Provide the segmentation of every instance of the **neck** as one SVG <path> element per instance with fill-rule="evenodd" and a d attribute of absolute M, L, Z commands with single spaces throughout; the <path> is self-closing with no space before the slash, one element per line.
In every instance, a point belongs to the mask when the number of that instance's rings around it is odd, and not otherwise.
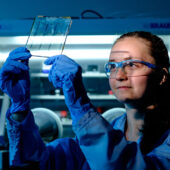
<path fill-rule="evenodd" d="M 138 108 L 127 105 L 125 105 L 126 109 L 127 116 L 127 120 L 126 124 L 125 133 L 126 139 L 129 141 L 137 141 L 139 138 L 141 134 L 141 131 L 143 127 L 144 123 L 144 119 L 146 111 L 149 110 L 153 109 L 156 107 L 153 105 L 151 105 L 146 108 Z"/>

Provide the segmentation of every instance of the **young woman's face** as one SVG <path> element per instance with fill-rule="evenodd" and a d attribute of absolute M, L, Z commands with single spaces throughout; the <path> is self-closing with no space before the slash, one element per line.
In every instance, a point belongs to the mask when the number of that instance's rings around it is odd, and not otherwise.
<path fill-rule="evenodd" d="M 146 95 L 145 94 L 149 91 L 148 88 L 151 87 L 150 76 L 153 71 L 153 69 L 148 69 L 147 74 L 141 75 L 143 76 L 128 77 L 124 71 L 120 68 L 119 68 L 116 74 L 115 78 L 110 78 L 109 80 L 110 86 L 113 92 L 119 101 L 126 104 L 126 103 L 130 103 L 134 101 L 138 101 L 139 100 L 140 102 L 146 99 Z M 111 51 L 110 57 L 109 61 L 119 62 L 130 59 L 135 59 L 144 61 L 148 62 L 152 64 L 155 64 L 155 59 L 151 56 L 150 55 L 148 43 L 146 40 L 139 38 L 128 37 L 118 41 L 113 47 Z"/>

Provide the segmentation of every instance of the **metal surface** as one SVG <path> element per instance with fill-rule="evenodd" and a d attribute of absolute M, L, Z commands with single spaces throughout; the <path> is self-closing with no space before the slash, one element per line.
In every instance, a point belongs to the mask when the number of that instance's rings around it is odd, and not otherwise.
<path fill-rule="evenodd" d="M 0 136 L 4 136 L 5 134 L 5 117 L 7 116 L 5 116 L 8 109 L 10 103 L 9 98 L 6 94 L 4 94 L 1 108 L 0 121 Z"/>

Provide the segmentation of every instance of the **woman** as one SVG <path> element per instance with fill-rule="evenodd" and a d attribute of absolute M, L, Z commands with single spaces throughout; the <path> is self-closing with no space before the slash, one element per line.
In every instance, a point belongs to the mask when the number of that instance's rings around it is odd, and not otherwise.
<path fill-rule="evenodd" d="M 169 59 L 167 50 L 163 42 L 157 37 L 147 32 L 132 32 L 122 36 L 115 42 L 111 51 L 109 63 L 106 66 L 106 72 L 109 78 L 111 88 L 119 101 L 125 104 L 126 114 L 113 121 L 112 126 L 101 117 L 92 106 L 82 83 L 81 70 L 80 66 L 70 59 L 63 55 L 51 57 L 44 62 L 49 65 L 53 64 L 49 74 L 49 79 L 56 88 L 62 88 L 65 96 L 65 101 L 71 114 L 73 121 L 73 127 L 78 139 L 59 139 L 47 145 L 44 145 L 39 135 L 32 116 L 29 106 L 29 83 L 28 60 L 31 56 L 28 50 L 22 48 L 14 50 L 9 56 L 1 70 L 0 75 L 0 88 L 10 96 L 12 104 L 7 113 L 8 126 L 8 134 L 10 142 L 10 157 L 11 165 L 20 165 L 30 161 L 36 161 L 40 162 L 40 169 L 131 169 L 168 169 L 169 165 L 170 155 L 169 147 L 170 143 L 169 130 L 169 107 L 168 102 L 165 102 L 168 91 L 168 75 Z M 20 93 L 15 94 L 15 89 L 19 89 Z"/>
<path fill-rule="evenodd" d="M 80 146 L 89 164 L 92 169 L 168 169 L 170 165 L 170 126 L 169 83 L 169 74 L 168 76 L 169 61 L 168 52 L 162 40 L 156 36 L 146 32 L 132 32 L 123 35 L 115 42 L 112 48 L 109 61 L 106 67 L 106 72 L 109 78 L 110 87 L 117 98 L 120 102 L 124 103 L 126 110 L 126 114 L 120 117 L 112 123 L 113 128 L 102 120 L 99 115 L 91 112 L 91 116 L 86 115 L 86 117 L 94 117 L 84 124 L 86 118 L 82 118 L 79 126 L 75 130 L 80 142 Z"/>

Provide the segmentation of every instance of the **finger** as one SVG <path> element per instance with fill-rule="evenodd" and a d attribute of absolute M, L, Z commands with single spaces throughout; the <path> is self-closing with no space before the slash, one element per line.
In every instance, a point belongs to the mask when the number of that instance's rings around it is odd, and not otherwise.
<path fill-rule="evenodd" d="M 54 87 L 57 88 L 62 88 L 62 80 L 60 79 L 61 78 L 56 75 L 54 70 L 51 70 L 51 71 L 48 78 L 49 78 L 49 81 L 52 82 Z"/>
<path fill-rule="evenodd" d="M 32 55 L 28 52 L 23 52 L 21 53 L 17 53 L 12 55 L 8 55 L 10 56 L 6 59 L 9 60 L 26 60 L 30 58 L 31 56 Z"/>
<path fill-rule="evenodd" d="M 75 63 L 73 60 L 68 57 L 64 55 L 55 55 L 57 56 L 53 56 L 49 58 L 44 61 L 44 64 L 49 65 L 53 64 L 55 62 L 59 62 L 57 61 L 63 62 L 67 62 L 68 63 L 72 62 Z"/>
<path fill-rule="evenodd" d="M 29 52 L 29 50 L 25 47 L 19 47 L 17 48 L 12 51 L 11 51 L 9 55 L 15 55 L 16 53 Z"/>
<path fill-rule="evenodd" d="M 16 73 L 19 71 L 17 70 L 28 71 L 29 69 L 30 68 L 26 65 L 20 62 L 11 60 L 10 63 L 8 62 L 5 63 L 2 68 L 4 72 L 12 72 Z"/>
<path fill-rule="evenodd" d="M 56 80 L 58 81 L 59 79 L 59 77 L 58 77 L 55 65 L 52 65 L 51 69 L 50 69 L 48 77 L 49 81 L 53 83 L 53 85 Z"/>
<path fill-rule="evenodd" d="M 69 69 L 73 69 L 79 66 L 75 61 L 64 55 L 57 55 L 59 56 L 55 56 L 50 58 L 45 61 L 45 64 L 52 64 L 58 69 L 55 71 L 61 70 L 63 72 L 67 71 L 68 73 Z"/>
<path fill-rule="evenodd" d="M 49 58 L 44 61 L 44 64 L 49 65 L 53 64 L 55 61 L 56 60 L 61 56 L 59 55 L 55 56 L 53 56 Z"/>
<path fill-rule="evenodd" d="M 62 62 L 70 64 L 77 65 L 77 63 L 73 60 L 65 55 L 61 55 L 63 56 L 58 59 L 58 60 Z"/>
<path fill-rule="evenodd" d="M 12 61 L 10 65 L 16 68 L 17 69 L 23 70 L 24 71 L 28 71 L 29 69 L 29 67 L 23 63 L 22 62 L 14 61 L 13 62 Z"/>
<path fill-rule="evenodd" d="M 65 75 L 69 73 L 74 74 L 75 74 L 79 71 L 80 67 L 77 63 L 70 61 L 72 60 L 67 60 L 66 58 L 64 59 L 65 61 L 58 60 L 54 63 L 56 64 L 53 64 L 53 72 L 59 76 L 59 77 L 63 77 Z"/>
<path fill-rule="evenodd" d="M 48 78 L 50 82 L 52 82 L 54 78 L 54 74 L 52 74 L 56 71 L 54 71 L 55 67 L 53 64 L 49 72 Z M 55 76 L 57 76 L 56 74 Z"/>

